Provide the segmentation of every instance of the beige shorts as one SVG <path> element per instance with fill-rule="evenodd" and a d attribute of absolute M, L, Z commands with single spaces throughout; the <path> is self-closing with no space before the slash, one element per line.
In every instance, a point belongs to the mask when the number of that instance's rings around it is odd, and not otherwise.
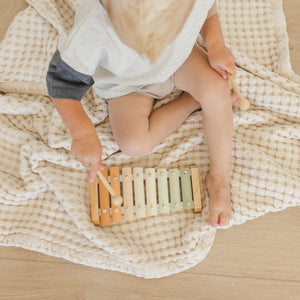
<path fill-rule="evenodd" d="M 175 86 L 174 87 L 173 75 L 171 75 L 167 80 L 161 83 L 147 85 L 131 93 L 132 94 L 141 94 L 149 97 L 155 99 L 161 99 L 165 97 L 170 94 L 173 90 Z"/>

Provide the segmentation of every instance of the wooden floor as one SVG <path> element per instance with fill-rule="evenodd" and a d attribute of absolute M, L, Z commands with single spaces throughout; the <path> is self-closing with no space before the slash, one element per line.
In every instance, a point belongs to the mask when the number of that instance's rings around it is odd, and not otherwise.
<path fill-rule="evenodd" d="M 196 266 L 184 272 L 160 279 L 146 280 L 124 274 L 77 265 L 64 260 L 25 250 L 11 247 L 0 247 L 0 299 L 145 299 L 256 299 L 300 299 L 300 207 L 294 207 L 278 213 L 271 213 L 242 225 L 233 227 L 227 230 L 219 230 L 212 248 L 205 260 Z M 300 37 L 298 29 L 300 24 L 299 20 L 300 0 L 283 0 L 290 39 L 291 60 L 295 72 L 300 74 Z M 0 41 L 11 21 L 18 12 L 26 7 L 25 0 L 0 0 Z"/>

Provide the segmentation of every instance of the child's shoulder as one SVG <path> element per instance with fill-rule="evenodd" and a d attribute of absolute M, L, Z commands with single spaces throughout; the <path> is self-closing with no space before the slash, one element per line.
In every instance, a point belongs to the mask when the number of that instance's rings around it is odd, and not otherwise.
<path fill-rule="evenodd" d="M 75 22 L 78 21 L 87 19 L 87 18 L 95 13 L 95 11 L 99 11 L 104 10 L 101 1 L 97 0 L 83 0 L 80 5 L 76 8 L 75 13 Z"/>

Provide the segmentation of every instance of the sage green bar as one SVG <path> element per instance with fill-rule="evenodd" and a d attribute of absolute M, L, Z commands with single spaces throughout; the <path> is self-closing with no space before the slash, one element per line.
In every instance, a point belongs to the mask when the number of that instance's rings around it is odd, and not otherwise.
<path fill-rule="evenodd" d="M 134 194 L 135 202 L 136 216 L 137 218 L 141 218 L 146 216 L 145 201 L 144 183 L 143 174 L 143 168 L 138 167 L 134 168 L 133 167 L 134 183 Z"/>
<path fill-rule="evenodd" d="M 184 168 L 180 170 L 181 178 L 181 187 L 182 191 L 183 207 L 185 209 L 192 209 L 193 207 L 192 187 L 191 180 L 191 174 L 190 169 L 186 168 Z"/>
<path fill-rule="evenodd" d="M 158 189 L 159 205 L 160 209 L 160 213 L 168 213 L 169 211 L 169 200 L 168 189 L 167 174 L 167 170 L 164 168 L 160 168 L 162 169 L 157 169 L 157 173 Z"/>
<path fill-rule="evenodd" d="M 181 205 L 180 188 L 179 177 L 180 173 L 178 169 L 170 169 L 169 172 L 169 182 L 170 190 L 171 206 L 171 210 L 179 210 L 181 209 Z"/>

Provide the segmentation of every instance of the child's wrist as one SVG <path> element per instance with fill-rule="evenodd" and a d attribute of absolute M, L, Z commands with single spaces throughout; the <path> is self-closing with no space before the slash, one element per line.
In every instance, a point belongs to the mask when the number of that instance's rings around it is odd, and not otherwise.
<path fill-rule="evenodd" d="M 72 138 L 75 139 L 80 139 L 84 137 L 92 137 L 90 138 L 97 137 L 98 139 L 98 136 L 94 127 L 92 128 L 88 128 L 76 130 L 71 133 Z"/>
<path fill-rule="evenodd" d="M 226 45 L 224 41 L 217 40 L 214 40 L 210 41 L 205 41 L 206 46 L 208 53 L 210 50 L 211 49 L 218 48 L 222 48 L 226 47 Z"/>
<path fill-rule="evenodd" d="M 73 139 L 77 139 L 81 138 L 85 136 L 97 136 L 96 130 L 93 124 L 90 120 L 91 119 L 85 119 L 87 120 L 83 120 L 70 128 L 69 129 L 70 132 Z"/>

